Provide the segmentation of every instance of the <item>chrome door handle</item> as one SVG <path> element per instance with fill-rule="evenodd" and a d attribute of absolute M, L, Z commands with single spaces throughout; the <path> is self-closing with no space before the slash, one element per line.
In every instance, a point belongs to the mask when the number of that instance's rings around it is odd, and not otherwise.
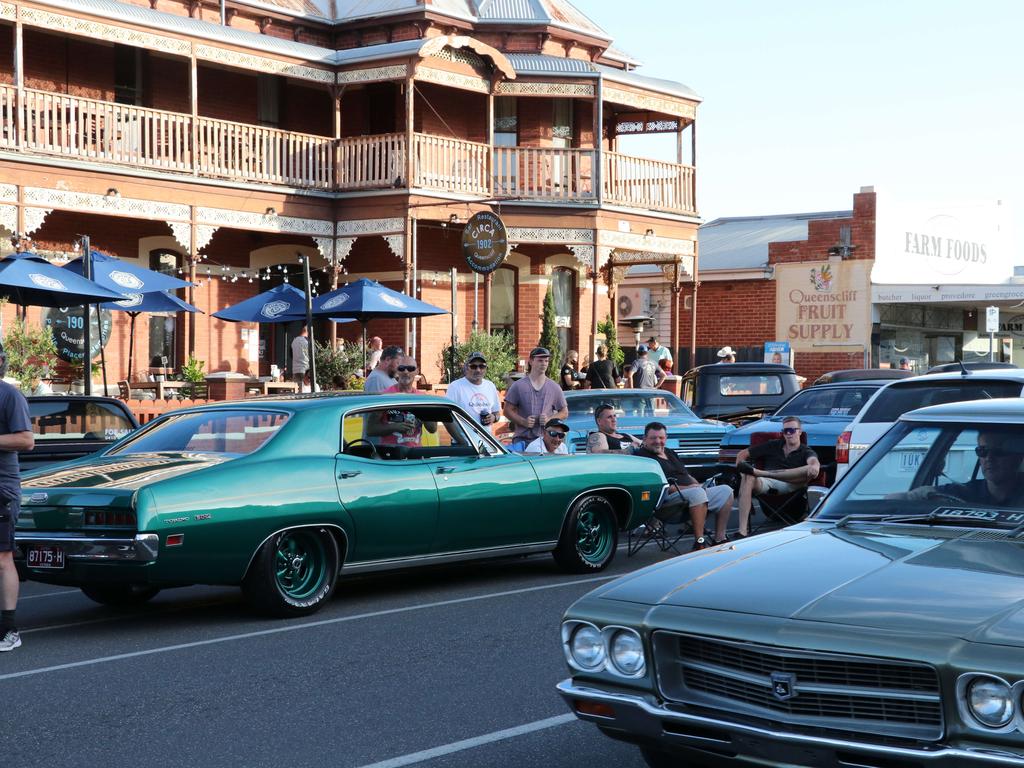
<path fill-rule="evenodd" d="M 455 472 L 457 468 L 453 466 L 441 466 L 437 468 L 437 474 L 449 474 Z"/>
<path fill-rule="evenodd" d="M 344 471 L 339 473 L 338 476 L 339 479 L 349 479 L 357 476 L 361 474 L 361 470 L 354 470 L 352 471 Z"/>

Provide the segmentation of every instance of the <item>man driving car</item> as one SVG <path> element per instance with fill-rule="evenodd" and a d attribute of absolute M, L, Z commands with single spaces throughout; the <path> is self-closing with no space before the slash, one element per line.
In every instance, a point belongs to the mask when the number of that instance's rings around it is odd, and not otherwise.
<path fill-rule="evenodd" d="M 975 453 L 979 462 L 979 477 L 964 483 L 954 483 L 935 486 L 927 485 L 916 488 L 906 493 L 903 497 L 912 500 L 932 499 L 1000 507 L 1024 507 L 1024 473 L 1020 470 L 1024 457 L 1024 446 L 1020 445 L 1018 436 L 999 431 L 981 431 L 978 435 Z"/>

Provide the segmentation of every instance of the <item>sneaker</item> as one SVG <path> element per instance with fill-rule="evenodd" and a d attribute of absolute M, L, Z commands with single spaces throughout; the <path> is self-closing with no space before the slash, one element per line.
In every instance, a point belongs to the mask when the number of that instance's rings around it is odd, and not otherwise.
<path fill-rule="evenodd" d="M 695 539 L 693 546 L 691 551 L 697 551 L 705 549 L 709 546 L 707 539 L 703 536 Z"/>
<path fill-rule="evenodd" d="M 19 633 L 14 630 L 9 630 L 0 641 L 0 652 L 5 652 L 10 651 L 21 646 L 21 641 Z"/>
<path fill-rule="evenodd" d="M 732 540 L 727 533 L 721 540 L 716 538 L 712 540 L 712 545 L 717 546 L 723 544 L 730 543 Z"/>

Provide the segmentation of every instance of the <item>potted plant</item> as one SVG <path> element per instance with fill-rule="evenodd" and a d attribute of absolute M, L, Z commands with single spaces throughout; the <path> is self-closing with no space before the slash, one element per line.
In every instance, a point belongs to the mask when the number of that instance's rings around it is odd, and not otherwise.
<path fill-rule="evenodd" d="M 21 390 L 26 393 L 30 393 L 40 380 L 50 377 L 58 362 L 57 352 L 52 333 L 46 328 L 27 324 L 22 318 L 16 318 L 8 330 L 3 341 L 8 363 L 8 375 L 16 379 Z"/>
<path fill-rule="evenodd" d="M 181 368 L 181 373 L 184 380 L 189 382 L 189 386 L 182 391 L 188 399 L 198 399 L 198 395 L 205 395 L 205 371 L 204 373 L 205 362 L 190 356 L 188 360 Z"/>

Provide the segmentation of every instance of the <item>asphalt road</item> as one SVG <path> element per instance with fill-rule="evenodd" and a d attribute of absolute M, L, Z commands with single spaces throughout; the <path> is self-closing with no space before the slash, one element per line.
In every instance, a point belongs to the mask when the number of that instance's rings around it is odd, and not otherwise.
<path fill-rule="evenodd" d="M 24 646 L 0 657 L 0 692 L 6 717 L 0 729 L 0 761 L 12 766 L 335 766 L 342 768 L 533 766 L 557 767 L 644 766 L 637 750 L 610 740 L 571 716 L 553 686 L 567 675 L 559 641 L 559 622 L 565 607 L 601 582 L 667 557 L 650 547 L 629 559 L 621 548 L 611 568 L 596 578 L 564 575 L 548 555 L 344 580 L 331 604 L 314 616 L 297 620 L 268 620 L 250 612 L 237 589 L 198 587 L 163 592 L 143 609 L 124 613 L 94 604 L 77 590 L 25 582 L 17 613 Z"/>

